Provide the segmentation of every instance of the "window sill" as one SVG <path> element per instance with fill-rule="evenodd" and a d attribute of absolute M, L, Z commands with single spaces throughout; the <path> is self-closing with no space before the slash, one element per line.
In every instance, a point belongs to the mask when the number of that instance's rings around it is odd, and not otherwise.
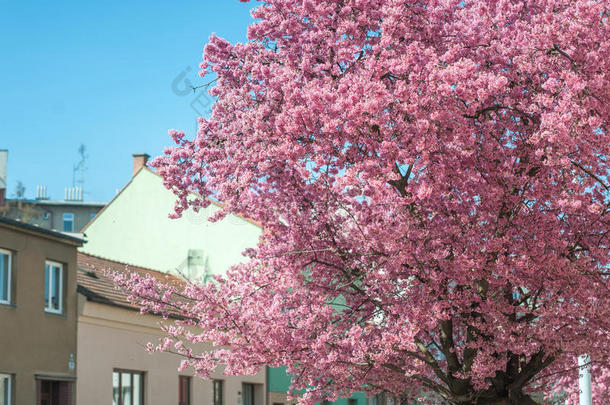
<path fill-rule="evenodd" d="M 3 307 L 16 308 L 16 304 L 8 302 L 0 302 L 0 307 Z"/>
<path fill-rule="evenodd" d="M 61 317 L 66 318 L 67 318 L 67 314 L 63 312 L 61 312 L 51 311 L 46 309 L 43 311 L 47 314 Z"/>

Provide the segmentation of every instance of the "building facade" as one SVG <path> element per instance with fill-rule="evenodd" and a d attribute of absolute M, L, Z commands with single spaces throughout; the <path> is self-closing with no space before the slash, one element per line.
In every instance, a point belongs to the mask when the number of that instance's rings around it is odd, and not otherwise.
<path fill-rule="evenodd" d="M 156 345 L 164 335 L 159 328 L 164 323 L 173 323 L 172 319 L 164 320 L 159 316 L 138 314 L 139 309 L 128 302 L 126 294 L 116 291 L 113 284 L 106 276 L 105 271 L 129 271 L 151 276 L 166 282 L 183 283 L 179 278 L 152 270 L 116 262 L 85 254 L 79 252 L 78 288 L 79 294 L 78 347 L 79 363 L 77 377 L 77 404 L 150 405 L 163 405 L 167 404 L 190 405 L 200 404 L 221 405 L 237 404 L 248 405 L 263 405 L 265 401 L 265 369 L 253 376 L 223 376 L 220 369 L 210 381 L 193 376 L 192 370 L 177 371 L 181 359 L 178 355 L 169 353 L 146 353 L 145 346 L 150 342 Z M 201 345 L 193 348 L 199 352 L 209 350 L 210 346 Z"/>
<path fill-rule="evenodd" d="M 4 206 L 0 207 L 0 211 L 2 215 L 46 229 L 70 233 L 80 233 L 85 226 L 91 221 L 100 210 L 104 207 L 105 203 L 99 202 L 93 202 L 73 199 L 61 200 L 54 200 L 36 199 L 32 200 L 20 199 L 6 199 Z M 78 195 L 80 189 L 75 189 L 75 195 Z"/>
<path fill-rule="evenodd" d="M 26 199 L 23 191 L 10 200 L 7 195 L 7 171 L 8 151 L 0 148 L 0 215 L 47 229 L 71 233 L 79 233 L 104 206 L 103 202 L 84 201 L 83 196 L 83 189 L 79 187 L 66 187 L 63 200 L 49 198 L 46 186 L 37 186 L 35 199 Z"/>
<path fill-rule="evenodd" d="M 154 268 L 166 273 L 183 275 L 194 280 L 200 279 L 204 281 L 208 276 L 223 273 L 231 266 L 245 260 L 242 254 L 245 249 L 255 247 L 262 232 L 260 225 L 239 216 L 231 215 L 219 222 L 212 223 L 206 220 L 220 209 L 220 204 L 212 201 L 209 207 L 200 212 L 186 211 L 180 219 L 172 219 L 167 216 L 173 211 L 176 196 L 164 187 L 160 176 L 146 166 L 148 155 L 137 154 L 133 156 L 132 179 L 84 229 L 87 236 L 87 244 L 81 248 L 82 253 L 120 261 L 131 265 Z M 291 381 L 284 368 L 265 368 L 265 404 L 270 405 L 288 404 L 287 393 Z M 366 405 L 366 397 L 361 394 L 355 394 L 350 397 L 337 401 L 336 405 Z"/>
<path fill-rule="evenodd" d="M 287 373 L 285 367 L 275 367 L 277 368 L 267 367 L 267 374 L 268 400 L 268 405 L 283 405 L 296 403 L 296 401 L 289 401 L 287 393 L 289 390 L 291 382 L 291 377 Z M 365 394 L 357 392 L 348 397 L 339 399 L 335 401 L 328 401 L 323 405 L 396 405 L 388 403 L 384 396 L 375 396 L 371 398 L 367 398 Z"/>
<path fill-rule="evenodd" d="M 77 340 L 76 249 L 83 244 L 81 239 L 37 227 L 0 216 L 0 403 L 8 405 L 21 404 L 54 405 L 73 405 L 75 396 Z"/>
<path fill-rule="evenodd" d="M 119 261 L 138 266 L 153 268 L 164 272 L 179 273 L 195 279 L 223 273 L 231 266 L 243 261 L 242 251 L 255 246 L 262 231 L 261 227 L 250 220 L 232 215 L 219 222 L 211 223 L 206 219 L 220 209 L 219 203 L 212 202 L 209 207 L 197 213 L 191 210 L 185 212 L 182 218 L 172 219 L 167 216 L 172 213 L 176 197 L 162 185 L 162 177 L 146 167 L 145 155 L 134 155 L 134 174 L 130 181 L 83 230 L 86 234 L 88 242 L 81 250 L 86 253 Z"/>

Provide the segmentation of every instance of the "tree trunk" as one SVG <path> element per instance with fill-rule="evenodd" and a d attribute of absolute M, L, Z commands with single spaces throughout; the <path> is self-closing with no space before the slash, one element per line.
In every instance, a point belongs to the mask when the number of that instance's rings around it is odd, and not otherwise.
<path fill-rule="evenodd" d="M 522 397 L 515 399 L 503 398 L 495 400 L 482 402 L 473 403 L 472 405 L 540 405 L 529 396 L 522 396 Z"/>
<path fill-rule="evenodd" d="M 478 400 L 469 402 L 456 402 L 455 405 L 540 405 L 535 401 L 528 395 L 520 392 L 518 393 L 514 393 L 506 397 L 480 398 Z"/>

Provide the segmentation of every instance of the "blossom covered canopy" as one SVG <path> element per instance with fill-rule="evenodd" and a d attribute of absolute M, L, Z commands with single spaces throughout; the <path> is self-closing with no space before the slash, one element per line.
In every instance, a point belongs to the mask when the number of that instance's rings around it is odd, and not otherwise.
<path fill-rule="evenodd" d="M 257 20 L 248 28 L 249 42 L 233 44 L 213 35 L 205 49 L 201 75 L 212 74 L 216 81 L 209 93 L 217 98 L 210 118 L 201 118 L 197 137 L 190 141 L 182 132 L 170 132 L 177 144 L 154 162 L 166 185 L 178 195 L 177 215 L 190 206 L 205 206 L 210 200 L 190 198 L 192 191 L 224 202 L 222 214 L 237 213 L 259 222 L 265 230 L 248 263 L 235 267 L 214 284 L 188 286 L 176 304 L 197 331 L 171 326 L 165 346 L 190 356 L 189 364 L 205 377 L 221 361 L 230 373 L 249 372 L 263 365 L 287 366 L 303 402 L 331 399 L 356 391 L 387 392 L 405 400 L 437 395 L 454 404 L 530 404 L 541 396 L 567 395 L 573 402 L 578 394 L 576 356 L 590 354 L 597 404 L 607 404 L 610 387 L 610 197 L 608 124 L 610 99 L 610 30 L 608 1 L 562 0 L 265 0 L 252 13 Z M 134 278 L 122 282 L 151 309 L 162 309 L 177 291 Z M 217 351 L 195 354 L 183 342 L 214 341 Z"/>

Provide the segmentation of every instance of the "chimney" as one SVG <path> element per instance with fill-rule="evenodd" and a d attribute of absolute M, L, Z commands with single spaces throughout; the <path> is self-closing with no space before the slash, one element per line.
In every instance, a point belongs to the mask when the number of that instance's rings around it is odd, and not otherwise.
<path fill-rule="evenodd" d="M 67 201 L 82 201 L 82 195 L 83 197 L 82 188 L 78 187 L 66 187 L 65 190 L 65 196 L 64 200 Z M 45 193 L 46 195 L 46 191 L 45 189 Z"/>
<path fill-rule="evenodd" d="M 133 171 L 132 176 L 136 176 L 134 175 L 141 169 L 147 165 L 147 162 L 150 156 L 149 155 L 145 153 L 140 153 L 142 154 L 133 154 Z"/>
<path fill-rule="evenodd" d="M 47 190 L 47 186 L 46 185 L 44 186 L 38 185 L 37 188 L 36 196 L 36 200 L 48 200 Z"/>
<path fill-rule="evenodd" d="M 4 206 L 6 196 L 7 178 L 7 170 L 8 150 L 2 149 L 0 152 L 0 207 Z"/>

